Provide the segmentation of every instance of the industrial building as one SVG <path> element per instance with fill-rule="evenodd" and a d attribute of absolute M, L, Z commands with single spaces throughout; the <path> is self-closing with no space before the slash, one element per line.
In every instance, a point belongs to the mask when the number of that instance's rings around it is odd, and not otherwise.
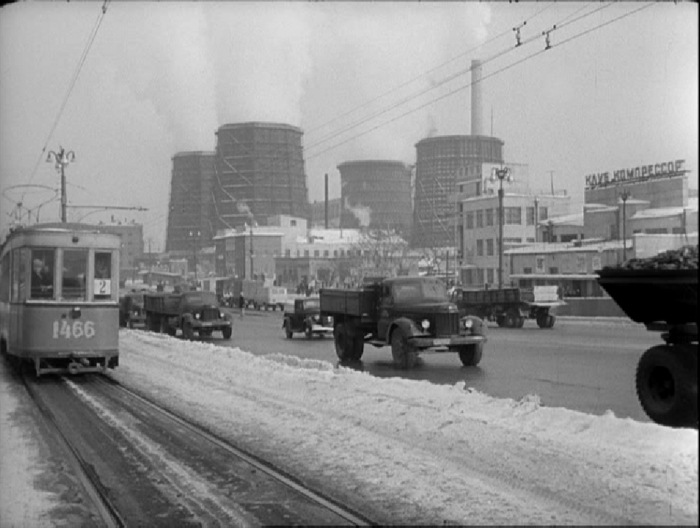
<path fill-rule="evenodd" d="M 213 183 L 213 216 L 216 230 L 236 228 L 252 221 L 262 225 L 267 217 L 275 215 L 286 215 L 309 218 L 308 192 L 304 167 L 301 129 L 290 125 L 274 123 L 248 122 L 237 124 L 225 124 L 216 131 L 217 140 L 215 152 L 215 177 Z"/>
<path fill-rule="evenodd" d="M 166 237 L 166 251 L 181 256 L 185 254 L 190 254 L 194 251 L 209 244 L 214 233 L 210 216 L 210 212 L 212 208 L 212 191 L 211 187 L 214 176 L 214 152 L 196 151 L 176 153 L 172 159 L 172 169 L 169 210 Z"/>
<path fill-rule="evenodd" d="M 402 161 L 382 160 L 359 160 L 343 162 L 337 166 L 341 179 L 341 226 L 351 228 L 367 227 L 373 229 L 393 230 L 405 236 L 410 235 L 412 220 L 411 170 Z"/>

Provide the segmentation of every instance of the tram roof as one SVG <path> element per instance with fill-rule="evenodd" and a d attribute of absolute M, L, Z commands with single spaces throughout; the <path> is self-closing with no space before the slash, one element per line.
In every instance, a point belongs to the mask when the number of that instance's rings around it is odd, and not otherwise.
<path fill-rule="evenodd" d="M 18 240 L 22 237 L 29 237 L 33 238 L 32 243 L 36 243 L 49 246 L 54 245 L 64 245 L 63 243 L 57 244 L 55 238 L 52 243 L 49 238 L 44 240 L 35 237 L 58 235 L 62 234 L 66 236 L 78 234 L 91 236 L 90 245 L 104 247 L 111 249 L 115 248 L 119 248 L 120 244 L 118 235 L 104 231 L 99 226 L 91 224 L 69 223 L 56 222 L 54 223 L 44 223 L 18 227 L 11 231 L 2 245 L 0 249 L 4 250 L 9 243 L 14 240 Z M 76 241 L 71 238 L 71 242 L 76 244 Z"/>

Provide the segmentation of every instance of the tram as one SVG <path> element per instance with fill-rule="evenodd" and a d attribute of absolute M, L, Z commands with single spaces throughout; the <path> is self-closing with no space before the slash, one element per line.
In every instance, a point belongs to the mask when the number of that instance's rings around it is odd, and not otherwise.
<path fill-rule="evenodd" d="M 32 364 L 37 376 L 48 373 L 60 373 L 103 372 L 118 365 L 119 357 L 118 339 L 119 323 L 119 257 L 120 239 L 117 235 L 100 232 L 98 226 L 66 223 L 50 223 L 17 228 L 10 233 L 0 249 L 0 351 L 9 357 L 14 364 Z"/>

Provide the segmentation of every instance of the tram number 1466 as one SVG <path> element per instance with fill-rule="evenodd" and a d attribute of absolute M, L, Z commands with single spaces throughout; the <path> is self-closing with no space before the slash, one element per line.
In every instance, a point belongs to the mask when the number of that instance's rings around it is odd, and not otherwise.
<path fill-rule="evenodd" d="M 58 339 L 62 338 L 67 339 L 77 339 L 85 337 L 85 338 L 90 339 L 95 336 L 95 327 L 93 321 L 85 321 L 85 322 L 77 320 L 69 322 L 64 319 L 59 321 L 57 320 L 53 322 L 53 338 Z"/>

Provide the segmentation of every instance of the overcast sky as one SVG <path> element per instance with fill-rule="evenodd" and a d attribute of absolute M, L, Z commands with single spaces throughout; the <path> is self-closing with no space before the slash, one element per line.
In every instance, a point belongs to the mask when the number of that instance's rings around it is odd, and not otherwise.
<path fill-rule="evenodd" d="M 88 214 L 86 209 L 69 209 L 69 220 L 133 219 L 145 225 L 146 244 L 163 249 L 173 154 L 181 151 L 215 150 L 215 131 L 223 124 L 251 121 L 282 122 L 303 128 L 310 200 L 323 200 L 323 173 L 330 174 L 330 197 L 339 196 L 338 164 L 354 159 L 387 159 L 415 163 L 415 143 L 430 135 L 470 134 L 470 60 L 483 60 L 482 110 L 485 133 L 504 140 L 504 160 L 528 165 L 531 184 L 537 189 L 566 189 L 578 202 L 583 199 L 584 175 L 684 158 L 695 181 L 698 167 L 698 7 L 696 3 L 547 3 L 539 2 L 359 3 L 345 2 L 301 3 L 133 2 L 111 1 L 102 14 L 103 2 L 24 2 L 3 7 L 0 16 L 0 235 L 6 233 L 17 201 L 39 213 L 41 222 L 59 220 L 60 208 L 56 192 L 61 183 L 53 163 L 45 162 L 48 150 L 71 149 L 77 159 L 66 168 L 69 204 L 147 207 L 148 212 L 114 211 Z M 557 26 L 549 35 L 549 50 L 543 32 Z M 521 45 L 517 47 L 515 30 L 519 25 Z"/>

